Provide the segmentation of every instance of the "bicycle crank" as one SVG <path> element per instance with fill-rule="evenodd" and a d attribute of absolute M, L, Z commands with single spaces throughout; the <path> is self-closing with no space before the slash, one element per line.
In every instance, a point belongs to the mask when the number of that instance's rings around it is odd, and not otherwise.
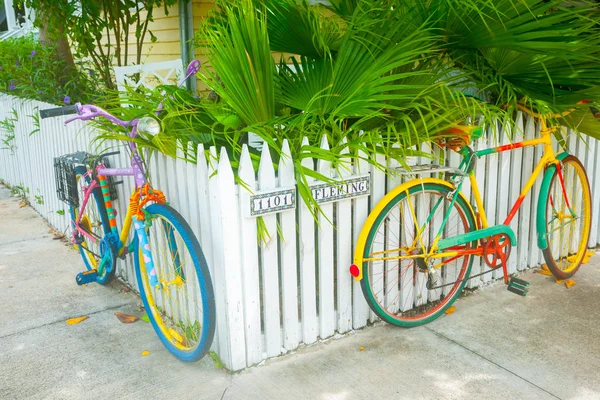
<path fill-rule="evenodd" d="M 503 233 L 501 233 L 489 237 L 483 244 L 483 252 L 482 256 L 485 262 L 490 268 L 494 269 L 499 267 L 506 263 L 511 253 L 512 245 L 509 236 Z"/>

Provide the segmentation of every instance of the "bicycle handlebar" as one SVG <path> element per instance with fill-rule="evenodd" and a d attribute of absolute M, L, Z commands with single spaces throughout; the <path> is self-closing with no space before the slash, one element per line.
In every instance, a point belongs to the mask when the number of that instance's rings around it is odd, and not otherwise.
<path fill-rule="evenodd" d="M 102 117 L 117 125 L 124 127 L 135 125 L 136 119 L 129 121 L 122 120 L 116 117 L 99 107 L 92 105 L 82 105 L 78 103 L 74 105 L 50 109 L 40 110 L 40 118 L 45 118 L 75 114 L 77 115 L 66 120 L 65 125 L 77 120 L 87 121 L 97 117 Z"/>
<path fill-rule="evenodd" d="M 54 108 L 50 109 L 40 110 L 39 113 L 42 119 L 59 116 L 63 116 L 73 114 L 78 114 L 78 104 L 75 105 L 67 106 Z"/>

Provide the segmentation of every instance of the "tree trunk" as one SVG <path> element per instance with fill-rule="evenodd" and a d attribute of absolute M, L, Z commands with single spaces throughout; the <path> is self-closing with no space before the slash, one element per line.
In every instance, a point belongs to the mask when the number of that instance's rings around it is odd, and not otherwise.
<path fill-rule="evenodd" d="M 49 28 L 51 22 L 47 12 L 43 12 L 39 9 L 37 17 L 40 21 L 40 41 L 56 46 L 56 50 L 59 57 L 65 61 L 68 69 L 75 70 L 75 66 L 71 50 L 66 36 L 63 27 L 59 22 L 57 27 Z"/>

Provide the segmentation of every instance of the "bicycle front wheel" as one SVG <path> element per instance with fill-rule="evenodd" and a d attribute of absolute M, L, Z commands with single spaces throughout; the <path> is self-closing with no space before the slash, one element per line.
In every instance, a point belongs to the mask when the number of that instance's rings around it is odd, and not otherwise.
<path fill-rule="evenodd" d="M 364 295 L 372 310 L 381 318 L 391 324 L 404 327 L 413 327 L 432 321 L 443 313 L 455 300 L 461 292 L 468 278 L 474 256 L 460 253 L 476 247 L 475 242 L 451 248 L 455 254 L 444 257 L 425 259 L 439 232 L 441 238 L 456 236 L 477 229 L 474 212 L 461 193 L 453 203 L 451 194 L 453 189 L 443 182 L 423 182 L 415 180 L 388 194 L 375 208 L 364 229 L 368 229 L 368 233 L 360 236 L 365 240 L 362 257 L 363 277 L 361 284 Z M 447 214 L 448 218 L 442 230 L 443 220 Z M 433 271 L 428 271 L 428 266 L 433 267 Z"/>
<path fill-rule="evenodd" d="M 188 224 L 178 212 L 166 205 L 152 204 L 145 208 L 148 244 L 145 250 L 151 253 L 154 265 L 154 271 L 147 271 L 145 261 L 144 251 L 137 246 L 135 252 L 136 268 L 139 290 L 148 316 L 156 333 L 166 348 L 178 358 L 184 361 L 196 361 L 203 357 L 208 351 L 212 343 L 215 329 L 215 311 L 214 292 L 207 264 L 199 243 Z M 155 273 L 159 284 L 153 288 L 150 283 L 149 273 Z"/>
<path fill-rule="evenodd" d="M 577 157 L 570 155 L 561 160 L 560 169 L 556 169 L 552 177 L 548 191 L 545 212 L 539 213 L 538 218 L 544 218 L 540 225 L 546 228 L 538 233 L 547 236 L 547 247 L 542 250 L 547 266 L 556 278 L 565 279 L 574 275 L 579 268 L 586 253 L 591 224 L 591 196 L 588 178 L 584 167 Z"/>

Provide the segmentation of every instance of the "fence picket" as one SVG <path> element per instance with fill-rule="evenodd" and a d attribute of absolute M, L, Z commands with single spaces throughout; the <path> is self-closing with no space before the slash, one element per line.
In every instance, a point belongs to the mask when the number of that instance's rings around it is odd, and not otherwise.
<path fill-rule="evenodd" d="M 260 242 L 260 246 L 262 263 L 262 288 L 264 329 L 266 345 L 266 352 L 268 357 L 278 356 L 281 352 L 282 346 L 279 294 L 278 247 L 278 231 L 276 215 L 272 214 L 263 217 L 265 232 L 266 237 L 263 237 Z M 262 191 L 275 189 L 277 186 L 274 169 L 268 146 L 264 146 L 262 151 L 258 174 L 259 189 Z"/>
<path fill-rule="evenodd" d="M 531 190 L 531 207 L 530 222 L 529 249 L 530 249 L 528 263 L 529 267 L 536 267 L 544 260 L 541 251 L 537 245 L 537 227 L 536 223 L 537 217 L 537 207 L 543 176 L 539 176 Z M 535 121 L 532 116 L 527 115 L 527 125 L 531 124 L 534 128 L 534 136 L 539 138 L 540 132 L 540 126 Z M 543 146 L 536 146 L 534 149 L 534 154 L 533 161 L 537 166 L 537 163 L 540 159 L 543 153 Z"/>
<path fill-rule="evenodd" d="M 526 196 L 517 215 L 514 220 L 516 222 L 518 230 L 514 232 L 517 235 L 518 245 L 512 255 L 516 260 L 516 266 L 519 271 L 526 269 L 528 266 L 529 244 L 527 239 L 529 235 L 532 201 L 531 190 Z M 521 179 L 517 190 L 520 191 L 526 184 L 531 177 L 534 166 L 534 161 L 533 157 L 534 151 L 534 147 L 527 147 L 522 150 Z M 524 140 L 535 139 L 535 128 L 532 120 L 528 119 L 523 127 L 523 123 L 524 115 L 520 112 L 516 115 L 519 122 L 518 128 L 524 129 L 517 135 L 522 135 Z"/>
<path fill-rule="evenodd" d="M 334 221 L 333 216 L 333 203 L 320 204 L 320 211 L 318 214 L 318 228 L 317 232 L 318 254 L 318 281 L 319 295 L 318 300 L 319 312 L 320 334 L 321 339 L 333 336 L 335 329 L 334 286 L 333 225 Z M 332 178 L 331 163 L 320 159 L 317 164 L 317 168 L 318 172 L 328 178 Z M 320 148 L 325 151 L 329 151 L 329 145 L 325 134 L 321 141 Z"/>
<path fill-rule="evenodd" d="M 505 153 L 510 156 L 510 173 L 508 197 L 507 211 L 504 215 L 508 213 L 516 202 L 520 194 L 521 188 L 523 150 L 518 150 Z M 516 126 L 505 128 L 505 136 L 509 136 L 510 142 L 516 142 L 521 140 L 524 132 L 523 125 L 523 120 L 522 113 L 519 111 L 516 118 Z M 518 254 L 526 248 L 518 242 L 517 248 L 513 249 L 512 255 L 508 260 L 508 270 L 511 274 L 516 272 L 519 259 Z M 520 211 L 517 214 L 510 223 L 510 228 L 518 235 Z"/>
<path fill-rule="evenodd" d="M 242 215 L 240 222 L 240 234 L 242 258 L 243 262 L 242 273 L 244 304 L 244 324 L 246 344 L 246 356 L 248 366 L 258 363 L 262 360 L 261 312 L 260 295 L 258 242 L 256 218 L 246 218 Z M 244 144 L 240 160 L 239 177 L 243 184 L 239 189 L 240 209 L 243 213 L 245 202 L 249 200 L 245 193 L 251 194 L 256 192 L 256 181 L 254 168 L 249 153 L 248 146 Z"/>
<path fill-rule="evenodd" d="M 352 329 L 352 277 L 349 272 L 349 267 L 352 263 L 352 199 L 346 199 L 335 203 L 335 215 L 336 221 L 335 234 L 336 241 L 335 245 L 336 251 L 336 283 L 337 299 L 336 303 L 337 313 L 337 332 L 344 333 Z M 349 159 L 341 163 L 338 168 L 336 178 L 342 180 L 352 175 L 352 165 Z M 349 157 L 348 147 L 344 147 L 340 154 Z M 344 138 L 342 144 L 346 145 L 346 139 Z"/>
<path fill-rule="evenodd" d="M 475 175 L 479 190 L 483 202 L 485 199 L 485 192 L 488 182 L 486 179 L 486 158 L 490 156 L 477 158 L 475 169 Z M 470 276 L 473 276 L 484 272 L 489 269 L 481 257 L 474 257 Z M 468 287 L 472 289 L 478 287 L 481 283 L 486 275 L 489 277 L 489 274 L 469 279 L 468 283 Z M 474 144 L 475 149 L 478 150 L 484 149 L 488 147 L 488 142 L 485 136 L 476 140 Z M 476 209 L 476 211 L 480 216 L 483 210 Z M 474 197 L 471 203 L 476 207 Z M 483 207 L 486 207 L 485 203 Z"/>
<path fill-rule="evenodd" d="M 589 247 L 595 247 L 599 241 L 598 240 L 599 218 L 598 219 L 600 208 L 600 174 L 594 172 L 600 167 L 600 163 L 598 155 L 600 151 L 599 141 L 588 136 L 589 151 L 588 160 L 586 167 L 590 184 L 590 188 L 592 192 L 592 216 L 590 238 L 589 243 Z"/>
<path fill-rule="evenodd" d="M 386 175 L 382 170 L 371 164 L 371 185 L 370 210 L 372 210 L 375 206 L 385 195 L 386 190 L 385 187 Z M 376 294 L 381 305 L 384 302 L 383 295 L 384 282 L 383 277 L 384 267 L 383 263 L 374 263 L 371 265 L 373 277 L 381 276 L 381 279 L 374 279 L 372 284 L 374 293 Z M 384 155 L 379 154 L 374 155 L 376 162 L 380 165 L 384 165 L 386 164 Z M 384 247 L 384 243 L 374 243 L 372 251 L 375 252 L 382 251 Z M 369 319 L 372 323 L 377 320 L 375 313 L 371 311 Z"/>
<path fill-rule="evenodd" d="M 218 160 L 215 146 L 211 146 L 208 155 L 208 186 L 210 210 L 210 231 L 212 235 L 216 240 L 212 243 L 213 247 L 212 252 L 212 276 L 215 296 L 216 314 L 216 320 L 217 324 L 215 334 L 218 343 L 213 345 L 222 360 L 230 360 L 228 341 L 227 321 L 225 313 L 225 290 L 226 292 L 224 273 L 224 257 L 220 241 L 222 237 L 221 202 L 219 195 L 219 183 L 216 175 L 218 168 Z"/>
<path fill-rule="evenodd" d="M 224 281 L 225 291 L 225 308 L 220 311 L 226 314 L 227 336 L 221 330 L 221 343 L 229 348 L 227 352 L 230 358 L 226 361 L 232 370 L 239 370 L 246 367 L 244 328 L 244 319 L 242 301 L 242 283 L 239 279 L 242 275 L 241 255 L 239 251 L 240 247 L 240 236 L 239 211 L 233 172 L 228 157 L 226 149 L 222 147 L 218 167 L 218 181 L 220 204 L 219 210 L 222 229 L 221 243 L 223 260 L 221 277 Z"/>
<path fill-rule="evenodd" d="M 215 263 L 213 237 L 214 232 L 212 228 L 213 224 L 213 213 L 211 212 L 216 205 L 209 194 L 209 190 L 212 187 L 210 182 L 215 180 L 210 178 L 215 171 L 214 162 L 210 152 L 207 156 L 203 144 L 199 144 L 197 150 L 196 166 L 197 172 L 197 181 L 190 183 L 198 188 L 198 201 L 200 225 L 199 227 L 200 235 L 199 239 L 207 261 L 214 287 L 216 293 L 218 288 L 215 282 Z M 218 323 L 217 328 L 211 349 L 218 352 L 220 347 L 218 329 Z M 217 298 L 217 293 L 214 297 Z"/>
<path fill-rule="evenodd" d="M 298 337 L 298 289 L 297 266 L 296 241 L 296 218 L 294 210 L 287 210 L 279 213 L 279 224 L 281 232 L 280 243 L 280 259 L 282 308 L 283 334 L 283 346 L 288 350 L 292 350 L 298 347 L 299 340 Z M 288 141 L 284 140 L 282 147 L 282 152 L 278 168 L 279 187 L 286 188 L 295 186 L 294 166 Z"/>
<path fill-rule="evenodd" d="M 315 222 L 311 211 L 303 200 L 298 199 L 298 211 L 299 249 L 300 288 L 302 332 L 302 336 L 304 343 L 312 343 L 316 341 L 318 336 L 316 294 Z M 310 170 L 314 170 L 314 160 L 311 158 L 303 158 L 301 162 L 302 167 Z M 305 136 L 302 142 L 302 146 L 309 146 L 308 140 Z M 314 182 L 314 178 L 308 177 L 306 179 L 309 185 Z"/>
<path fill-rule="evenodd" d="M 364 297 L 361 286 L 361 282 L 352 279 L 353 291 L 353 315 L 352 320 L 354 329 L 362 328 L 366 325 L 370 314 L 370 309 Z M 353 222 L 353 243 L 355 247 L 362 229 L 366 221 L 369 214 L 369 198 L 365 196 L 357 198 L 353 200 L 354 217 Z M 368 155 L 360 149 L 354 162 L 354 173 L 358 175 L 369 173 L 370 166 L 366 159 Z M 371 192 L 373 189 L 373 181 L 371 181 Z M 353 246 L 353 253 L 355 248 Z"/>

